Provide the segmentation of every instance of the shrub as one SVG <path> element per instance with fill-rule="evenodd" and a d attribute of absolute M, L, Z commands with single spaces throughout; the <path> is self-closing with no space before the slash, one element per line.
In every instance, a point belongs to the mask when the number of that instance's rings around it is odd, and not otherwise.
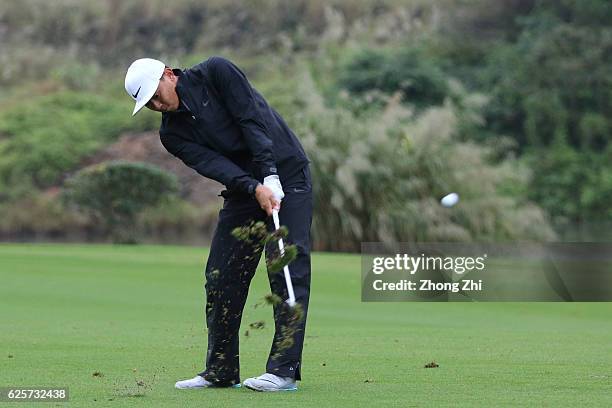
<path fill-rule="evenodd" d="M 81 229 L 87 225 L 87 218 L 78 213 L 66 211 L 56 192 L 60 189 L 54 189 L 48 192 L 40 194 L 30 193 L 13 202 L 1 204 L 0 209 L 1 216 L 0 221 L 0 234 L 15 239 L 38 237 L 64 237 L 67 232 Z"/>
<path fill-rule="evenodd" d="M 123 243 L 137 242 L 134 233 L 137 216 L 145 209 L 156 205 L 173 195 L 178 191 L 177 179 L 154 166 L 143 163 L 108 162 L 83 169 L 66 182 L 66 202 L 72 203 L 85 212 L 91 215 L 106 227 L 114 242 Z"/>

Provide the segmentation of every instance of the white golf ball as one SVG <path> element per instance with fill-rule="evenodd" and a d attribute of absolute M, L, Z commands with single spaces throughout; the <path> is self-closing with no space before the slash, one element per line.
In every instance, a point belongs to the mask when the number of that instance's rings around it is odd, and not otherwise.
<path fill-rule="evenodd" d="M 457 193 L 449 193 L 440 200 L 441 204 L 445 207 L 451 207 L 457 204 L 459 200 L 459 197 Z"/>

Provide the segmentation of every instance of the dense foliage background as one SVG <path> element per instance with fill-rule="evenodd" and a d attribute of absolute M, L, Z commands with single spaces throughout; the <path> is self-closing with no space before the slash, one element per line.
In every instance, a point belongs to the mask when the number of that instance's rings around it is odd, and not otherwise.
<path fill-rule="evenodd" d="M 187 67 L 217 53 L 232 59 L 246 71 L 250 79 L 298 133 L 310 154 L 315 182 L 315 222 L 313 231 L 317 249 L 357 250 L 361 241 L 556 240 L 610 240 L 612 183 L 612 6 L 608 0 L 407 1 L 393 0 L 319 0 L 193 1 L 132 0 L 78 1 L 7 0 L 0 3 L 0 235 L 6 239 L 108 239 L 114 234 L 87 211 L 78 211 L 63 199 L 71 178 L 90 165 L 107 159 L 108 152 L 135 147 L 124 141 L 128 134 L 155 140 L 159 117 L 150 111 L 130 118 L 132 102 L 123 89 L 124 72 L 133 59 L 148 56 L 164 60 L 169 65 Z M 198 196 L 183 187 L 179 197 L 142 208 L 129 222 L 143 235 L 159 241 L 209 236 L 219 203 L 214 184 L 209 194 Z M 459 205 L 449 210 L 440 206 L 438 199 L 453 190 L 462 197 Z M 159 163 L 164 172 L 172 172 L 174 164 Z M 148 161 L 148 150 L 137 161 Z"/>

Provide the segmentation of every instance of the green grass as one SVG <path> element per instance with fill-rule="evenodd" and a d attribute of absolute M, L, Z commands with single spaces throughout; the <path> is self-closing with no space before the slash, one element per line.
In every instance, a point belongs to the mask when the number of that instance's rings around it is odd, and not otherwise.
<path fill-rule="evenodd" d="M 192 376 L 201 368 L 206 345 L 204 322 L 203 271 L 206 250 L 191 247 L 75 245 L 0 245 L 0 386 L 69 386 L 71 407 L 113 406 L 242 407 L 289 406 L 428 406 L 432 407 L 489 406 L 612 406 L 612 303 L 360 303 L 360 257 L 355 255 L 317 254 L 313 255 L 313 285 L 303 365 L 303 380 L 297 393 L 261 394 L 244 389 L 174 390 L 174 381 Z M 272 338 L 271 309 L 252 306 L 269 291 L 264 271 L 259 269 L 246 306 L 242 334 L 251 321 L 266 320 L 266 327 L 241 336 L 241 371 L 242 379 L 262 373 Z M 436 360 L 440 368 L 425 369 L 424 364 Z M 144 381 L 148 388 L 137 386 L 135 381 Z"/>

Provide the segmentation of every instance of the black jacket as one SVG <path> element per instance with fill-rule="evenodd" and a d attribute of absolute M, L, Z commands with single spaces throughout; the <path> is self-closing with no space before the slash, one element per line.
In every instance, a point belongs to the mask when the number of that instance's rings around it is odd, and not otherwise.
<path fill-rule="evenodd" d="M 214 56 L 190 69 L 174 72 L 179 75 L 176 90 L 181 102 L 177 112 L 163 112 L 159 138 L 167 150 L 202 175 L 222 183 L 230 192 L 252 194 L 256 186 L 268 175 L 278 174 L 282 183 L 300 171 L 309 161 L 298 139 L 281 117 L 250 84 L 242 71 L 227 59 Z"/>

